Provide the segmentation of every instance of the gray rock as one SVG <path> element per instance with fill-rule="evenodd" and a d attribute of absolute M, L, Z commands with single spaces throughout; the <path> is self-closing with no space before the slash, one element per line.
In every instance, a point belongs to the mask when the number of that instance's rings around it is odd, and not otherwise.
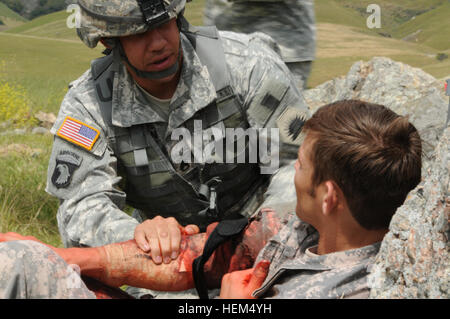
<path fill-rule="evenodd" d="M 428 168 L 423 180 L 409 195 L 404 205 L 399 208 L 391 221 L 390 230 L 384 239 L 369 278 L 370 294 L 371 298 L 450 298 L 450 262 L 448 241 L 450 234 L 449 226 L 450 200 L 450 127 L 447 127 L 435 151 L 435 160 Z"/>
<path fill-rule="evenodd" d="M 419 131 L 423 140 L 424 158 L 424 172 L 433 158 L 433 151 L 445 126 L 448 106 L 448 97 L 445 96 L 443 87 L 444 83 L 421 70 L 383 57 L 377 57 L 367 62 L 359 61 L 353 65 L 346 76 L 334 79 L 320 85 L 315 88 L 305 91 L 304 95 L 307 102 L 313 112 L 323 105 L 346 99 L 358 99 L 384 105 L 399 114 L 409 116 L 411 121 Z"/>
<path fill-rule="evenodd" d="M 12 127 L 13 123 L 13 121 L 11 120 L 6 120 L 8 121 L 0 122 L 0 129 L 7 129 L 11 127 Z"/>
<path fill-rule="evenodd" d="M 34 134 L 42 134 L 42 135 L 46 134 L 50 134 L 50 130 L 44 127 L 36 127 L 32 129 L 31 133 Z"/>
<path fill-rule="evenodd" d="M 39 120 L 39 126 L 42 127 L 50 129 L 52 127 L 56 120 L 56 116 L 52 113 L 47 113 L 40 111 L 33 116 L 38 120 Z"/>
<path fill-rule="evenodd" d="M 314 113 L 320 106 L 344 99 L 358 99 L 385 105 L 400 115 L 406 115 L 419 131 L 423 142 L 424 155 L 423 159 L 422 182 L 409 195 L 404 205 L 400 207 L 392 219 L 389 232 L 384 239 L 369 279 L 371 289 L 370 298 L 449 298 L 450 264 L 449 250 L 450 178 L 450 127 L 446 127 L 448 100 L 444 92 L 444 81 L 435 79 L 430 75 L 419 69 L 384 58 L 374 58 L 368 62 L 356 62 L 346 76 L 334 79 L 305 92 L 304 97 Z"/>

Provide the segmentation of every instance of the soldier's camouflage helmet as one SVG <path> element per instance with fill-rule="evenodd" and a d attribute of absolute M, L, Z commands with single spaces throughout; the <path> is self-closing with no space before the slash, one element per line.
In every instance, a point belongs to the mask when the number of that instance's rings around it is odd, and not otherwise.
<path fill-rule="evenodd" d="M 185 9 L 186 0 L 78 0 L 81 11 L 79 24 L 77 30 L 78 35 L 85 44 L 93 49 L 101 38 L 110 38 L 131 35 L 145 32 L 150 29 L 177 17 Z"/>

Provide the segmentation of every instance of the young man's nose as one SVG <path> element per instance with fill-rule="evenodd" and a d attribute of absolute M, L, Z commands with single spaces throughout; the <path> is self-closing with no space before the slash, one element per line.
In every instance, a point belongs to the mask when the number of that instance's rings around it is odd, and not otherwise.
<path fill-rule="evenodd" d="M 147 42 L 148 43 L 147 48 L 153 51 L 159 51 L 163 49 L 166 45 L 168 42 L 163 33 L 157 28 L 150 30 L 145 33 L 145 38 Z"/>

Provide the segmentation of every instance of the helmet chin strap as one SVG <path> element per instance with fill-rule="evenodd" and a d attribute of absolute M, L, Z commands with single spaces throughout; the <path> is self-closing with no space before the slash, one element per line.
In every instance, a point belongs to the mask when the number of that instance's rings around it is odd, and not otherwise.
<path fill-rule="evenodd" d="M 114 50 L 118 50 L 119 55 L 123 61 L 125 61 L 128 65 L 135 73 L 138 77 L 142 78 L 155 80 L 165 78 L 169 76 L 173 75 L 178 71 L 179 67 L 179 63 L 181 55 L 181 38 L 180 41 L 178 55 L 176 61 L 173 65 L 163 70 L 159 71 L 146 71 L 140 70 L 133 66 L 128 59 L 120 42 L 121 41 L 116 41 L 118 42 L 114 49 Z"/>

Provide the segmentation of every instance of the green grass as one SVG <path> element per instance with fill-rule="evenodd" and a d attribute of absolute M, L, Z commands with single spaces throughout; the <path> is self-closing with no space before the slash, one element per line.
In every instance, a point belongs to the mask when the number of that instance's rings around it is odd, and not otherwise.
<path fill-rule="evenodd" d="M 20 25 L 26 22 L 27 20 L 12 10 L 3 3 L 0 3 L 0 21 L 2 21 L 2 23 L 0 23 L 0 31 L 15 27 Z"/>
<path fill-rule="evenodd" d="M 333 0 L 338 4 L 347 8 L 350 8 L 357 12 L 366 19 L 371 14 L 366 12 L 368 5 L 373 3 L 379 5 L 381 9 L 382 28 L 373 30 L 376 31 L 391 34 L 402 24 L 410 20 L 414 16 L 418 16 L 449 1 L 447 0 L 398 0 L 394 1 L 390 0 L 379 0 L 375 1 L 371 0 Z"/>
<path fill-rule="evenodd" d="M 194 0 L 188 3 L 187 3 L 185 11 L 185 16 L 189 22 L 193 25 L 200 26 L 198 25 L 203 25 L 203 9 L 205 4 L 205 0 Z"/>
<path fill-rule="evenodd" d="M 314 2 L 316 18 L 316 23 L 329 23 L 354 27 L 364 29 L 366 26 L 366 22 L 365 18 L 355 11 L 344 7 L 340 5 L 333 0 L 323 0 L 321 1 L 316 1 Z"/>
<path fill-rule="evenodd" d="M 93 50 L 89 49 L 80 42 L 65 42 L 56 40 L 31 38 L 5 33 L 0 33 L 0 60 L 6 61 L 8 65 L 7 70 L 7 80 L 18 84 L 24 87 L 27 91 L 29 96 L 32 101 L 34 111 L 41 110 L 45 112 L 57 112 L 61 101 L 66 91 L 68 84 L 80 76 L 83 72 L 89 68 L 91 59 L 101 56 L 101 48 L 97 48 Z"/>
<path fill-rule="evenodd" d="M 0 232 L 6 232 L 10 231 L 17 232 L 23 235 L 32 235 L 50 244 L 57 246 L 61 245 L 57 229 L 56 220 L 57 199 L 50 196 L 44 191 L 45 187 L 48 161 L 53 138 L 49 135 L 35 135 L 28 134 L 12 136 L 0 136 L 0 150 L 7 145 L 16 144 L 25 145 L 35 150 L 27 153 L 19 152 L 11 152 L 7 155 L 0 153 L 0 195 Z"/>
<path fill-rule="evenodd" d="M 32 35 L 41 36 L 60 38 L 67 38 L 75 40 L 76 38 L 76 34 L 74 29 L 69 29 L 66 25 L 66 21 L 70 14 L 64 11 L 57 12 L 42 16 L 34 19 L 20 26 L 10 29 L 5 32 L 10 33 L 16 33 Z"/>
<path fill-rule="evenodd" d="M 435 49 L 444 51 L 450 49 L 450 2 L 447 2 L 435 9 L 421 15 L 412 20 L 409 21 L 400 26 L 394 33 L 395 37 L 401 38 L 405 37 L 419 30 L 422 30 L 417 36 L 417 42 L 435 48 Z"/>
<path fill-rule="evenodd" d="M 3 3 L 0 2 L 0 17 L 4 17 L 9 18 L 23 22 L 27 21 L 26 19 L 21 16 L 17 13 L 12 10 L 7 6 Z"/>

